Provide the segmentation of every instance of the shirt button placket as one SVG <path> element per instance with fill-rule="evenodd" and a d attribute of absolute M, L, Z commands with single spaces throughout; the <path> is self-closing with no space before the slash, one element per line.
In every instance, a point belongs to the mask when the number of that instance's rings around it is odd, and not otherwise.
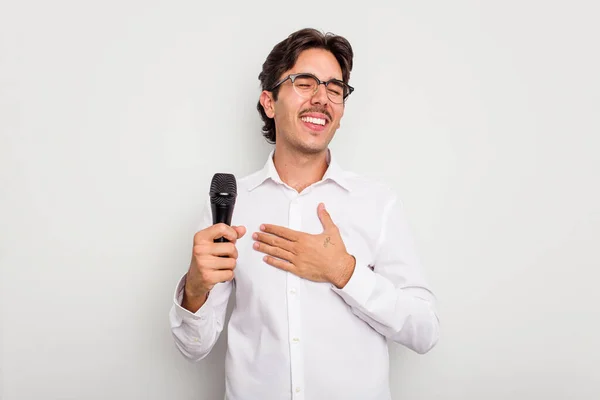
<path fill-rule="evenodd" d="M 301 310 L 300 301 L 301 291 L 300 278 L 291 273 L 287 273 L 287 287 L 288 321 L 291 373 L 292 391 L 294 398 L 300 398 L 303 393 L 304 381 L 304 370 L 301 337 Z M 289 215 L 289 228 L 295 230 L 302 231 L 302 211 L 299 199 L 296 197 L 290 202 Z"/>

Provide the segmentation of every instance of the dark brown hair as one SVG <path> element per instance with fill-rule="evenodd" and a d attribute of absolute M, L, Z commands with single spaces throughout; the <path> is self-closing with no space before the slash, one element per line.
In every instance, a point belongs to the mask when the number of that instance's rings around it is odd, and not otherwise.
<path fill-rule="evenodd" d="M 343 81 L 348 84 L 353 64 L 353 50 L 348 40 L 341 36 L 330 33 L 323 33 L 311 28 L 305 28 L 290 34 L 286 39 L 275 45 L 263 64 L 262 69 L 258 77 L 261 83 L 262 90 L 269 90 L 277 81 L 283 73 L 293 67 L 302 51 L 314 48 L 320 48 L 330 51 L 336 58 L 341 68 Z M 275 143 L 276 139 L 276 132 L 274 119 L 268 117 L 259 100 L 257 108 L 264 123 L 262 133 L 268 142 Z M 277 101 L 279 87 L 273 90 L 273 99 Z"/>

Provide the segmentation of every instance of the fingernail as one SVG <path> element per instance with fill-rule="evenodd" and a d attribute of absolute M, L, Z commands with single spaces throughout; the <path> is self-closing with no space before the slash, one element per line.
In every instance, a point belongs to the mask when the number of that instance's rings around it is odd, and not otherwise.
<path fill-rule="evenodd" d="M 254 249 L 258 249 L 259 245 L 258 241 L 257 243 L 256 241 L 253 246 Z"/>
<path fill-rule="evenodd" d="M 258 234 L 257 233 L 253 233 L 252 238 L 256 240 L 257 238 L 258 240 Z"/>
<path fill-rule="evenodd" d="M 260 228 L 261 231 L 264 231 L 265 230 L 265 226 L 263 225 L 261 225 Z"/>

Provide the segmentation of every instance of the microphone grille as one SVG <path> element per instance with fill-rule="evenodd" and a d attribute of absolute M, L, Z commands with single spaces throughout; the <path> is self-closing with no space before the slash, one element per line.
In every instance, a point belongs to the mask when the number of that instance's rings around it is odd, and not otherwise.
<path fill-rule="evenodd" d="M 224 205 L 232 205 L 235 203 L 235 199 L 237 195 L 237 185 L 235 176 L 233 174 L 225 173 L 215 173 L 211 182 L 209 194 L 213 203 Z"/>

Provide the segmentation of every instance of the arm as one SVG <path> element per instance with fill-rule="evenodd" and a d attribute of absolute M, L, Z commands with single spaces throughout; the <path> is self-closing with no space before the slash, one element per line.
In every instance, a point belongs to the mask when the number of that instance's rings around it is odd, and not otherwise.
<path fill-rule="evenodd" d="M 351 307 L 353 313 L 370 325 L 375 330 L 389 339 L 405 346 L 420 354 L 426 353 L 435 346 L 439 338 L 439 320 L 435 310 L 435 298 L 424 279 L 406 218 L 400 202 L 395 197 L 384 210 L 383 219 L 383 228 L 378 242 L 373 269 L 369 268 L 366 262 L 357 257 L 354 269 L 349 280 L 342 288 L 332 287 Z"/>
<path fill-rule="evenodd" d="M 177 347 L 182 354 L 190 361 L 198 361 L 207 356 L 214 346 L 224 326 L 227 305 L 232 289 L 233 281 L 227 278 L 231 272 L 226 269 L 217 269 L 218 263 L 223 263 L 232 259 L 221 258 L 217 255 L 225 255 L 225 246 L 232 244 L 213 244 L 214 238 L 223 236 L 223 229 L 229 230 L 226 234 L 231 242 L 239 233 L 230 227 L 211 226 L 212 222 L 210 203 L 207 199 L 202 215 L 200 228 L 194 237 L 194 244 L 190 266 L 187 273 L 181 278 L 176 287 L 172 304 L 169 315 L 171 331 Z"/>
<path fill-rule="evenodd" d="M 169 315 L 171 331 L 178 349 L 189 361 L 199 361 L 208 355 L 214 346 L 224 327 L 227 304 L 232 290 L 232 281 L 219 283 L 210 291 L 204 304 L 194 313 L 184 308 L 182 304 L 187 274 L 182 277 L 175 290 L 174 301 Z"/>

